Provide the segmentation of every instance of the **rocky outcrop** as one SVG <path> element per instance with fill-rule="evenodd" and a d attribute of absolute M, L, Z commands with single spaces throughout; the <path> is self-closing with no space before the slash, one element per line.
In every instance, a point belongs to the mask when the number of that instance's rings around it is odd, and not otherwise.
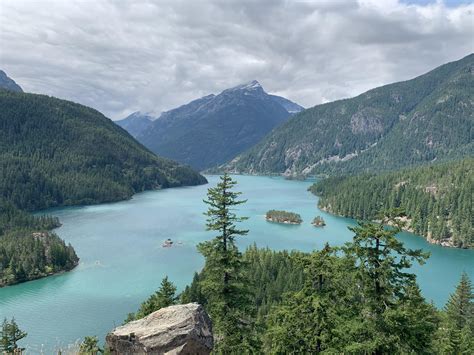
<path fill-rule="evenodd" d="M 213 337 L 211 320 L 201 305 L 194 303 L 171 306 L 159 310 L 142 319 L 132 322 L 116 328 L 106 336 L 106 342 L 112 354 L 186 354 L 194 354 L 199 355 L 210 354 L 213 347 Z"/>

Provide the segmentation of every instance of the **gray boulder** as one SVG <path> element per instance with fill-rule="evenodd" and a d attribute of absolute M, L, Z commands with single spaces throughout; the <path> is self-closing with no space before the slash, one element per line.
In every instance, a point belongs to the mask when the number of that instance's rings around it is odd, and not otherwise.
<path fill-rule="evenodd" d="M 171 306 L 159 310 L 142 319 L 138 320 L 116 328 L 106 336 L 106 342 L 112 354 L 194 354 L 199 355 L 210 354 L 213 347 L 212 323 L 209 317 L 201 305 L 194 303 Z"/>

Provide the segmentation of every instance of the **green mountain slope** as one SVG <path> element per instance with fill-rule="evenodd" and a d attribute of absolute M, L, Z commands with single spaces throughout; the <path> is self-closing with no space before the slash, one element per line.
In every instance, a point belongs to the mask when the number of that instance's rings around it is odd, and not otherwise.
<path fill-rule="evenodd" d="M 0 90 L 0 286 L 31 280 L 74 268 L 79 262 L 72 245 L 67 245 L 56 235 L 48 231 L 60 225 L 57 219 L 46 217 L 35 217 L 26 212 L 50 207 L 116 201 L 128 198 L 135 192 L 151 189 L 205 183 L 206 179 L 189 168 L 172 161 L 155 156 L 131 137 L 127 132 L 95 110 L 78 104 L 45 96 Z"/>
<path fill-rule="evenodd" d="M 250 173 L 266 173 L 305 174 L 330 173 L 335 174 L 390 170 L 413 165 L 474 155 L 474 53 L 460 60 L 447 64 L 414 79 L 377 88 L 353 98 L 316 106 L 303 111 L 275 129 L 258 144 L 222 167 L 226 171 Z"/>
<path fill-rule="evenodd" d="M 466 248 L 474 247 L 473 204 L 472 198 L 474 191 L 474 158 L 464 160 L 402 170 L 396 172 L 384 173 L 380 175 L 368 174 L 346 177 L 334 177 L 323 180 L 313 185 L 310 190 L 320 197 L 319 202 L 319 207 L 336 214 L 354 218 L 371 220 L 376 219 L 379 211 L 395 208 L 401 208 L 405 211 L 408 223 L 407 228 L 418 234 L 426 236 L 430 242 L 439 244 Z"/>
<path fill-rule="evenodd" d="M 12 203 L 19 209 L 32 210 L 58 206 L 116 201 L 128 198 L 134 193 L 149 189 L 206 183 L 206 179 L 189 168 L 156 156 L 137 142 L 124 130 L 97 111 L 78 104 L 41 95 L 18 93 L 0 90 L 0 197 Z"/>

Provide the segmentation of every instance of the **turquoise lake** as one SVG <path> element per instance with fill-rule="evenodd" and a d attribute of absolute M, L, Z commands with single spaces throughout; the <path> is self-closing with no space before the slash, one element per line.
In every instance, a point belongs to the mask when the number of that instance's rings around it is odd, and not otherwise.
<path fill-rule="evenodd" d="M 208 188 L 217 182 L 218 176 L 208 176 L 209 185 L 147 192 L 135 195 L 131 200 L 112 204 L 56 209 L 47 212 L 60 218 L 63 225 L 56 232 L 74 247 L 81 260 L 79 266 L 71 272 L 39 280 L 0 289 L 0 319 L 14 316 L 22 329 L 28 332 L 28 337 L 21 343 L 32 353 L 51 353 L 56 349 L 73 343 L 87 335 L 97 335 L 102 342 L 106 333 L 121 323 L 128 313 L 136 310 L 141 302 L 157 289 L 162 278 L 166 275 L 181 289 L 191 281 L 194 272 L 202 268 L 203 260 L 196 250 L 196 244 L 214 235 L 204 231 L 205 217 L 201 214 L 207 209 L 203 202 Z M 311 181 L 290 181 L 277 177 L 236 176 L 237 188 L 249 202 L 240 208 L 239 214 L 251 218 L 241 225 L 250 230 L 248 236 L 242 238 L 238 244 L 243 248 L 252 243 L 274 249 L 296 249 L 306 251 L 320 248 L 327 242 L 336 246 L 351 240 L 351 233 L 346 227 L 356 224 L 353 220 L 332 216 L 317 209 L 317 198 L 307 191 Z M 413 267 L 424 295 L 440 307 L 444 304 L 465 270 L 474 281 L 474 250 L 458 250 L 428 244 L 422 237 L 403 232 L 399 237 L 411 248 L 421 248 L 432 253 L 426 265 Z M 299 213 L 305 222 L 298 226 L 273 224 L 265 221 L 264 215 L 268 209 L 283 209 Z M 309 222 L 318 214 L 323 216 L 327 223 L 325 228 L 313 228 Z M 182 243 L 169 248 L 162 248 L 161 244 L 167 237 Z"/>

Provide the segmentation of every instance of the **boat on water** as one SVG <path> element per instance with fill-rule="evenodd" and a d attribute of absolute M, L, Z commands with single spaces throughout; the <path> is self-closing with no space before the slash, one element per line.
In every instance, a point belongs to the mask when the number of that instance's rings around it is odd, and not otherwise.
<path fill-rule="evenodd" d="M 169 238 L 167 239 L 163 242 L 162 247 L 171 247 L 173 245 L 173 241 Z"/>

